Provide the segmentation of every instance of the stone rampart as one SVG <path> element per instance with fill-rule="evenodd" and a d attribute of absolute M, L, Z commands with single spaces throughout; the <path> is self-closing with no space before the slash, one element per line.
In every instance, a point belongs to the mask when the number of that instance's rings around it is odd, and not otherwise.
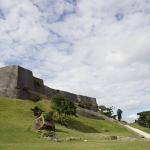
<path fill-rule="evenodd" d="M 18 75 L 18 66 L 6 66 L 8 67 L 4 67 L 0 68 L 0 88 L 15 88 L 13 87 L 17 85 Z"/>
<path fill-rule="evenodd" d="M 42 79 L 35 77 L 33 77 L 34 84 L 34 88 L 35 92 L 37 92 L 43 94 L 44 94 L 44 83 Z"/>
<path fill-rule="evenodd" d="M 4 67 L 0 68 L 0 96 L 7 97 L 8 97 L 8 96 L 12 98 L 13 97 L 18 97 L 19 94 L 18 91 L 15 90 L 14 87 L 17 86 L 18 82 L 18 66 L 6 66 L 8 67 Z"/>
<path fill-rule="evenodd" d="M 77 95 L 75 94 L 64 91 L 59 91 L 58 94 L 59 94 L 66 97 L 71 100 L 75 102 L 77 102 Z"/>
<path fill-rule="evenodd" d="M 33 76 L 32 71 L 26 69 L 19 66 L 18 67 L 18 87 L 22 88 L 21 89 L 25 87 L 29 87 L 30 89 L 30 90 L 34 91 L 35 90 L 34 87 L 34 82 L 33 78 L 34 80 Z"/>
<path fill-rule="evenodd" d="M 93 111 L 89 110 L 79 107 L 78 106 L 76 110 L 77 114 L 81 114 L 80 115 L 85 117 L 94 119 L 105 120 L 101 115 L 102 114 L 99 114 Z"/>
<path fill-rule="evenodd" d="M 44 86 L 44 93 L 46 96 L 51 98 L 53 95 L 57 94 L 57 91 L 53 89 L 48 87 L 49 86 Z"/>
<path fill-rule="evenodd" d="M 77 98 L 79 102 L 91 102 L 96 103 L 96 99 L 94 98 L 93 98 L 87 96 L 77 95 Z"/>
<path fill-rule="evenodd" d="M 47 86 L 45 86 L 43 80 L 39 78 L 33 76 L 32 71 L 29 70 L 21 67 L 17 65 L 12 65 L 14 66 L 8 66 L 0 68 L 0 96 L 7 97 L 24 99 L 28 99 L 28 97 L 27 93 L 21 90 L 22 89 L 25 87 L 31 88 L 30 89 L 30 90 L 43 94 L 50 98 L 54 95 L 57 94 L 59 94 L 66 97 L 75 102 L 83 101 L 84 102 L 91 102 L 95 104 L 95 106 L 97 105 L 96 100 L 95 98 L 88 97 L 86 96 L 78 95 L 64 91 L 53 89 Z M 96 111 L 95 108 L 97 107 L 93 107 L 92 110 Z M 19 88 L 21 89 L 16 89 L 15 87 Z"/>

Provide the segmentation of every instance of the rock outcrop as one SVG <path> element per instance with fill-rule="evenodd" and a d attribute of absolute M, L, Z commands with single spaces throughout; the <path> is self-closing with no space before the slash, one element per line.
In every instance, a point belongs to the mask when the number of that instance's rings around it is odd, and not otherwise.
<path fill-rule="evenodd" d="M 48 130 L 55 131 L 55 123 L 52 121 L 45 121 L 43 116 L 41 116 L 39 117 L 33 121 L 33 124 L 34 128 L 39 130 L 42 129 Z"/>

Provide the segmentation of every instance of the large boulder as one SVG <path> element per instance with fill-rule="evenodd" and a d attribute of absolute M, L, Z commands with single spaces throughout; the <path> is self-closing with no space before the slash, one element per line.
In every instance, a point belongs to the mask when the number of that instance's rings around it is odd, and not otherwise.
<path fill-rule="evenodd" d="M 43 129 L 53 131 L 55 131 L 55 122 L 54 124 L 53 120 L 49 121 L 45 121 L 44 117 L 42 116 L 39 117 L 33 121 L 33 124 L 34 128 L 39 130 Z"/>

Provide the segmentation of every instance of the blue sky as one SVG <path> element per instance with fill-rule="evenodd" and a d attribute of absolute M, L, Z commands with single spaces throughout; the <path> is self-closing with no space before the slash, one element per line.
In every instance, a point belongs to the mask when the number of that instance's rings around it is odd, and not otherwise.
<path fill-rule="evenodd" d="M 40 78 L 44 79 L 45 84 L 52 88 L 63 90 L 78 94 L 85 95 L 96 98 L 99 105 L 104 105 L 108 107 L 113 106 L 117 109 L 119 108 L 123 110 L 123 119 L 129 122 L 134 121 L 137 117 L 137 112 L 146 110 L 150 110 L 150 52 L 150 0 L 125 0 L 127 1 L 113 0 L 109 1 L 103 0 L 25 0 L 0 0 L 0 58 L 0 67 L 4 66 L 17 64 L 25 68 L 32 70 L 34 75 Z"/>

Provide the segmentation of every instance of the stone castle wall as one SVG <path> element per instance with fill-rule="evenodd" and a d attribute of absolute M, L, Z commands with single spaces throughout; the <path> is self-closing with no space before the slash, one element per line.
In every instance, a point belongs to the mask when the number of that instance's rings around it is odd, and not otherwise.
<path fill-rule="evenodd" d="M 42 79 L 35 77 L 33 77 L 34 87 L 35 92 L 37 92 L 43 94 L 44 94 L 44 83 Z"/>
<path fill-rule="evenodd" d="M 79 102 L 91 102 L 96 103 L 96 99 L 94 98 L 89 97 L 80 95 L 77 95 L 77 98 Z"/>
<path fill-rule="evenodd" d="M 31 90 L 45 95 L 50 98 L 54 95 L 57 94 L 59 94 L 66 97 L 75 102 L 80 101 L 87 102 L 91 102 L 97 105 L 96 100 L 95 98 L 88 97 L 86 96 L 78 95 L 64 91 L 56 90 L 44 85 L 44 83 L 42 79 L 38 78 L 33 76 L 32 71 L 26 69 L 19 66 L 14 65 L 12 66 L 8 66 L 0 68 L 0 96 L 7 97 L 24 99 L 28 99 L 28 95 L 24 91 L 15 89 L 15 87 L 23 88 L 25 87 L 29 87 L 30 89 Z"/>
<path fill-rule="evenodd" d="M 19 94 L 17 90 L 14 89 L 15 85 L 16 87 L 18 83 L 18 66 L 6 66 L 8 67 L 4 67 L 0 68 L 0 96 L 7 97 L 8 97 L 8 96 L 12 98 L 14 97 L 18 97 Z"/>
<path fill-rule="evenodd" d="M 56 94 L 58 94 L 56 90 L 53 89 L 48 87 L 49 86 L 44 86 L 44 93 L 47 97 L 51 97 Z"/>
<path fill-rule="evenodd" d="M 78 106 L 76 110 L 77 114 L 81 114 L 80 115 L 85 117 L 95 119 L 104 120 L 106 119 L 102 116 L 100 116 L 102 115 L 93 111 L 95 110 L 92 111 L 79 107 Z M 96 111 L 97 111 L 97 110 L 96 109 Z"/>
<path fill-rule="evenodd" d="M 77 102 L 77 95 L 75 94 L 64 91 L 59 91 L 58 93 L 63 96 L 68 97 L 66 98 L 73 100 L 71 101 Z"/>
<path fill-rule="evenodd" d="M 21 89 L 25 87 L 29 87 L 30 89 L 30 90 L 34 91 L 34 83 L 32 71 L 25 69 L 19 66 L 18 67 L 18 87 L 22 88 Z"/>

